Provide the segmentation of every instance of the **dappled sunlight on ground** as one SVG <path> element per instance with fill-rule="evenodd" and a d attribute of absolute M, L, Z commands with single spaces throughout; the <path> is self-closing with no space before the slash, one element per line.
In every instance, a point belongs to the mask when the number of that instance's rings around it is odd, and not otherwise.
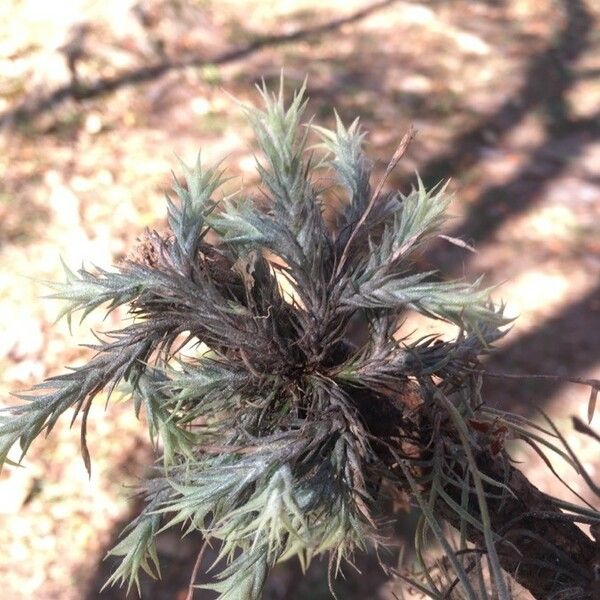
<path fill-rule="evenodd" d="M 224 159 L 236 178 L 223 193 L 243 184 L 251 191 L 256 178 L 249 130 L 231 93 L 245 101 L 257 98 L 252 86 L 262 78 L 273 84 L 283 67 L 292 87 L 308 76 L 309 110 L 321 124 L 332 124 L 334 105 L 345 121 L 359 116 L 370 135 L 368 147 L 378 177 L 410 122 L 418 128 L 418 137 L 390 183 L 408 191 L 417 168 L 428 185 L 449 178 L 455 198 L 446 232 L 474 244 L 476 255 L 439 239 L 423 261 L 453 276 L 475 278 L 482 273 L 518 320 L 488 364 L 495 371 L 556 373 L 600 377 L 600 39 L 597 29 L 600 7 L 590 0 L 416 1 L 273 1 L 152 0 L 72 1 L 5 0 L 0 7 L 0 235 L 0 390 L 4 398 L 81 361 L 87 352 L 75 344 L 93 341 L 85 324 L 104 331 L 118 324 L 118 312 L 104 321 L 91 317 L 71 335 L 65 322 L 51 327 L 60 309 L 40 296 L 48 292 L 41 281 L 63 278 L 59 255 L 73 268 L 81 264 L 107 266 L 123 258 L 144 228 L 164 226 L 164 199 L 179 157 L 190 163 L 200 149 L 208 162 Z M 94 470 L 89 482 L 78 453 L 79 433 L 64 419 L 47 440 L 35 443 L 23 469 L 7 470 L 0 477 L 0 577 L 7 600 L 124 598 L 124 592 L 97 592 L 108 571 L 96 567 L 122 525 L 136 510 L 129 488 L 151 463 L 153 453 L 131 408 L 112 399 L 106 415 L 99 399 L 90 422 L 89 442 Z M 573 434 L 569 416 L 585 416 L 586 390 L 577 386 L 493 379 L 484 388 L 493 402 L 531 415 L 537 405 L 554 415 L 594 478 L 600 473 L 597 456 L 586 455 L 586 441 Z M 317 565 L 302 584 L 298 570 L 284 565 L 273 573 L 268 600 L 327 599 L 326 565 Z M 144 584 L 148 599 L 184 599 L 197 545 L 178 543 L 165 536 L 162 547 L 172 569 L 168 585 Z M 392 597 L 370 558 L 337 589 L 344 600 Z M 535 481 L 555 491 L 540 460 L 527 455 L 526 469 Z M 405 330 L 423 323 L 410 315 Z"/>

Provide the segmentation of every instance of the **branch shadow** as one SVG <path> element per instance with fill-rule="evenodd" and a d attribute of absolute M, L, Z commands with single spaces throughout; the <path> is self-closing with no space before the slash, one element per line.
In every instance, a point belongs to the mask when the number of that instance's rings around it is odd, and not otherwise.
<path fill-rule="evenodd" d="M 542 191 L 565 170 L 572 160 L 581 154 L 588 144 L 600 138 L 600 112 L 589 118 L 574 121 L 569 119 L 566 95 L 576 80 L 569 66 L 587 49 L 590 35 L 594 28 L 594 20 L 583 0 L 562 0 L 566 18 L 566 25 L 549 46 L 532 59 L 523 76 L 524 83 L 520 90 L 500 107 L 496 113 L 449 144 L 451 150 L 426 164 L 421 173 L 424 182 L 430 185 L 473 167 L 480 161 L 482 148 L 488 146 L 487 137 L 500 138 L 518 125 L 531 111 L 540 110 L 544 115 L 545 141 L 531 152 L 526 163 L 509 182 L 484 189 L 470 207 L 465 221 L 448 234 L 475 244 L 490 239 L 506 220 L 527 210 L 539 199 Z M 444 246 L 443 252 L 439 245 L 428 255 L 435 264 L 455 273 L 463 265 L 464 254 Z M 551 150 L 565 140 L 569 142 L 568 156 L 558 157 Z M 550 167 L 540 172 L 539 165 L 545 163 Z M 497 210 L 502 204 L 502 211 Z"/>
<path fill-rule="evenodd" d="M 0 114 L 0 128 L 19 122 L 27 121 L 69 99 L 82 100 L 104 95 L 124 87 L 148 82 L 172 71 L 177 71 L 190 67 L 200 67 L 208 65 L 220 66 L 246 58 L 264 48 L 284 45 L 311 37 L 333 32 L 344 26 L 361 20 L 400 1 L 398 0 L 380 0 L 354 12 L 348 16 L 336 18 L 321 24 L 299 29 L 289 33 L 262 36 L 241 47 L 230 49 L 215 57 L 195 56 L 187 57 L 179 60 L 165 59 L 150 65 L 135 69 L 110 77 L 102 77 L 91 83 L 80 83 L 76 77 L 68 84 L 60 87 L 31 103 L 27 99 L 19 105 Z"/>
<path fill-rule="evenodd" d="M 600 112 L 587 119 L 568 120 L 566 94 L 576 80 L 568 67 L 587 47 L 595 23 L 581 0 L 562 0 L 567 22 L 553 44 L 532 59 L 525 73 L 523 87 L 491 117 L 450 143 L 451 151 L 430 161 L 421 172 L 423 179 L 431 184 L 475 165 L 490 131 L 497 137 L 504 135 L 520 123 L 529 112 L 542 109 L 545 117 L 545 140 L 530 153 L 525 164 L 508 182 L 486 188 L 470 206 L 465 220 L 448 234 L 475 244 L 490 240 L 507 220 L 528 210 L 541 199 L 542 194 L 592 142 L 600 139 Z M 491 371 L 526 373 L 576 374 L 600 362 L 600 339 L 591 332 L 600 331 L 600 286 L 583 298 L 575 302 L 528 334 L 516 336 L 513 342 L 492 355 L 486 365 Z M 504 408 L 528 414 L 543 406 L 556 390 L 556 384 L 548 381 L 497 379 L 486 379 L 483 397 Z M 470 257 L 461 250 L 439 243 L 427 254 L 427 260 L 443 270 L 460 276 L 467 269 Z"/>
<path fill-rule="evenodd" d="M 420 174 L 425 183 L 433 183 L 469 169 L 480 160 L 480 149 L 489 145 L 489 138 L 498 139 L 515 127 L 533 110 L 541 109 L 547 113 L 547 132 L 551 135 L 563 132 L 570 126 L 565 95 L 576 80 L 570 69 L 570 65 L 584 52 L 588 45 L 590 35 L 594 29 L 594 19 L 586 7 L 584 0 L 560 0 L 565 13 L 566 25 L 546 48 L 531 58 L 523 74 L 523 83 L 520 89 L 500 106 L 494 114 L 482 120 L 479 124 L 453 139 L 449 145 L 449 151 L 436 157 L 420 169 Z"/>
<path fill-rule="evenodd" d="M 600 362 L 600 314 L 600 283 L 583 298 L 569 305 L 557 315 L 551 318 L 529 333 L 516 336 L 512 342 L 492 354 L 486 362 L 485 368 L 492 372 L 527 374 L 533 373 L 576 376 Z M 514 411 L 526 416 L 533 416 L 557 391 L 556 381 L 535 379 L 500 379 L 489 377 L 484 379 L 483 395 L 490 404 Z M 581 386 L 573 386 L 573 394 L 581 398 L 582 405 L 586 402 L 589 391 Z M 577 403 L 572 412 L 581 405 Z"/>
<path fill-rule="evenodd" d="M 449 233 L 450 236 L 464 240 L 476 247 L 482 243 L 491 239 L 507 220 L 524 213 L 541 200 L 544 191 L 580 156 L 590 144 L 600 139 L 600 112 L 592 117 L 570 122 L 564 133 L 550 137 L 530 153 L 526 162 L 518 172 L 507 182 L 484 189 L 469 209 L 466 219 Z M 435 264 L 443 269 L 456 274 L 465 268 L 465 254 L 454 247 L 438 243 L 429 253 L 428 258 Z"/>

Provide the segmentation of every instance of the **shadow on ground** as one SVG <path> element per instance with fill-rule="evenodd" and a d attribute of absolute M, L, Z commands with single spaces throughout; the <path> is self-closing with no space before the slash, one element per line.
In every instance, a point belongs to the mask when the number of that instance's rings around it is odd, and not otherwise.
<path fill-rule="evenodd" d="M 571 66 L 586 49 L 594 21 L 582 0 L 563 0 L 561 4 L 566 16 L 565 24 L 544 49 L 530 57 L 522 76 L 523 85 L 493 113 L 449 141 L 449 151 L 433 157 L 419 168 L 424 180 L 432 183 L 476 167 L 490 139 L 501 140 L 533 112 L 543 113 L 544 131 L 543 141 L 531 150 L 524 165 L 507 182 L 483 188 L 469 206 L 466 217 L 450 234 L 479 245 L 493 238 L 496 231 L 509 219 L 528 210 L 569 164 L 600 136 L 599 115 L 577 120 L 571 119 L 566 108 L 566 95 L 575 81 Z M 491 357 L 487 364 L 491 371 L 531 373 L 577 374 L 600 361 L 600 340 L 591 332 L 600 331 L 600 286 L 526 335 L 520 336 Z M 166 579 L 157 583 L 145 578 L 143 584 L 144 596 L 158 600 L 170 598 L 185 599 L 189 580 L 201 539 L 192 535 L 181 543 L 173 533 L 165 533 L 157 540 Z M 274 570 L 266 598 L 292 600 L 306 598 L 313 600 L 329 597 L 326 565 L 316 563 L 303 579 L 297 567 L 285 565 Z M 493 379 L 486 382 L 487 395 L 494 404 L 529 414 L 552 395 L 556 384 L 542 381 L 529 382 Z M 185 65 L 176 63 L 163 63 L 108 80 L 101 80 L 84 90 L 66 88 L 41 101 L 35 110 L 39 111 L 69 95 L 75 98 L 108 93 L 123 85 L 139 83 Z M 341 25 L 356 21 L 374 11 L 390 7 L 394 2 L 379 2 L 347 18 L 285 36 L 268 36 L 242 49 L 236 49 L 212 61 L 218 63 L 239 60 L 265 47 L 287 43 L 315 33 L 330 34 Z M 340 597 L 349 600 L 366 598 L 387 581 L 372 555 L 358 560 L 358 566 L 367 576 L 358 575 L 349 568 L 347 581 L 335 585 Z M 435 248 L 428 257 L 431 263 L 445 271 L 460 274 L 469 267 L 463 251 Z M 123 593 L 115 590 L 98 592 L 100 585 L 111 573 L 111 562 L 101 563 L 86 600 L 124 598 Z M 354 90 L 373 81 L 361 62 L 348 66 L 348 77 Z M 345 89 L 316 89 L 316 97 L 321 102 L 340 106 L 343 114 Z M 211 564 L 215 554 L 209 550 L 203 561 L 202 572 Z M 19 109 L 3 118 L 30 116 Z M 424 100 L 417 95 L 411 100 L 418 104 Z M 396 58 L 390 54 L 387 58 L 391 64 Z M 370 92 L 384 94 L 382 88 Z"/>
<path fill-rule="evenodd" d="M 595 21 L 588 2 L 581 0 L 559 0 L 562 16 L 553 35 L 524 59 L 518 86 L 496 109 L 471 119 L 468 126 L 455 132 L 440 151 L 419 161 L 419 172 L 427 184 L 477 170 L 488 149 L 501 147 L 508 136 L 532 114 L 542 122 L 541 142 L 534 144 L 518 169 L 505 180 L 491 185 L 482 183 L 467 206 L 464 217 L 449 234 L 480 246 L 493 242 L 500 228 L 513 218 L 530 210 L 583 153 L 600 138 L 600 112 L 576 119 L 570 115 L 568 96 L 582 74 L 575 74 L 575 66 L 594 41 Z M 345 17 L 308 25 L 286 33 L 268 34 L 252 39 L 214 56 L 193 54 L 180 59 L 159 58 L 132 70 L 85 81 L 80 80 L 74 63 L 71 82 L 38 97 L 26 99 L 0 114 L 0 125 L 25 124 L 69 102 L 84 112 L 87 102 L 183 71 L 189 67 L 220 66 L 236 63 L 246 66 L 236 82 L 240 88 L 279 71 L 279 62 L 285 62 L 285 49 L 297 43 L 310 43 L 314 62 L 322 71 L 331 72 L 315 85 L 313 97 L 317 110 L 336 105 L 342 115 L 352 116 L 361 111 L 376 126 L 383 106 L 408 108 L 408 115 L 424 122 L 443 122 L 462 109 L 458 98 L 444 98 L 432 92 L 406 91 L 394 97 L 386 87 L 395 67 L 401 63 L 414 74 L 428 72 L 427 60 L 405 64 L 402 51 L 378 43 L 377 33 L 353 32 L 351 54 L 338 56 L 331 49 L 340 34 L 368 17 L 395 10 L 398 0 L 387 0 L 370 4 Z M 576 300 L 526 334 L 515 336 L 486 363 L 491 371 L 519 373 L 579 374 L 600 362 L 600 286 L 596 286 L 585 297 Z M 180 542 L 173 532 L 165 532 L 157 541 L 164 579 L 156 583 L 145 577 L 142 582 L 143 598 L 185 600 L 192 570 L 202 539 L 194 534 Z M 283 565 L 275 570 L 270 579 L 266 600 L 328 599 L 327 564 L 315 563 L 304 579 L 296 566 Z M 529 414 L 537 407 L 541 407 L 557 391 L 555 382 L 490 379 L 485 382 L 486 397 L 495 405 Z M 374 555 L 357 559 L 363 576 L 347 568 L 347 580 L 335 585 L 342 600 L 369 598 L 387 579 L 377 566 Z M 472 274 L 470 257 L 461 250 L 437 245 L 426 258 L 436 268 L 453 275 Z M 125 598 L 124 592 L 112 588 L 99 592 L 115 565 L 109 560 L 98 564 L 85 599 L 117 600 Z M 252 62 L 264 51 L 278 52 L 268 74 L 260 70 L 261 63 Z M 140 511 L 142 505 L 135 503 L 128 518 L 114 526 L 109 547 L 114 546 L 124 525 Z M 11 229 L 0 222 L 0 245 L 18 241 Z M 201 571 L 205 572 L 216 555 L 211 550 L 205 555 Z M 491 0 L 485 4 L 501 11 L 505 3 Z M 599 77 L 593 68 L 583 74 L 587 78 Z M 399 175 L 397 183 L 405 189 L 408 182 Z M 23 212 L 18 219 L 24 222 L 30 217 Z M 440 105 L 440 100 L 448 101 L 450 108 Z M 437 7 L 434 2 L 418 6 Z M 392 148 L 394 141 L 381 143 Z"/>
<path fill-rule="evenodd" d="M 195 532 L 180 540 L 179 530 L 173 529 L 159 535 L 156 542 L 162 577 L 158 579 L 152 579 L 144 573 L 140 578 L 141 597 L 156 600 L 187 600 L 190 584 L 190 578 L 203 542 L 203 537 Z M 263 600 L 330 600 L 331 594 L 328 579 L 328 562 L 320 559 L 313 562 L 306 573 L 302 573 L 298 561 L 290 561 L 275 568 L 270 572 Z M 338 598 L 345 600 L 363 600 L 367 598 L 376 598 L 389 580 L 379 563 L 380 558 L 390 568 L 396 567 L 398 560 L 398 549 L 393 547 L 378 556 L 374 551 L 357 554 L 353 565 L 343 566 L 343 576 L 331 583 Z M 118 565 L 118 561 L 110 556 L 98 564 L 89 584 L 84 600 L 135 600 L 139 596 L 134 588 L 128 595 L 125 588 L 112 587 L 102 588 Z M 397 521 L 393 534 L 396 547 L 402 540 L 411 541 L 416 524 L 415 515 L 407 514 Z M 195 583 L 206 583 L 214 581 L 211 577 L 211 568 L 218 554 L 213 547 L 207 547 L 203 554 Z M 143 505 L 135 502 L 129 515 L 115 526 L 111 535 L 111 541 L 104 554 L 116 544 L 123 528 L 138 515 Z M 218 596 L 209 590 L 196 590 L 193 597 L 212 600 Z M 82 574 L 84 579 L 90 579 Z"/>

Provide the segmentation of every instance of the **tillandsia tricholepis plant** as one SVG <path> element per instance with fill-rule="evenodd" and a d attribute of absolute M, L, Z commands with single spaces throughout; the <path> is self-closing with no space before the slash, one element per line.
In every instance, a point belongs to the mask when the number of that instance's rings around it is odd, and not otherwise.
<path fill-rule="evenodd" d="M 444 281 L 434 271 L 419 272 L 414 260 L 427 241 L 440 234 L 449 200 L 444 185 L 427 190 L 421 181 L 407 194 L 384 191 L 384 181 L 405 152 L 412 130 L 403 139 L 382 180 L 372 188 L 370 165 L 363 152 L 364 134 L 357 121 L 346 127 L 338 117 L 335 131 L 300 123 L 307 102 L 303 85 L 286 107 L 282 87 L 276 95 L 260 87 L 262 109 L 244 106 L 262 154 L 257 161 L 263 197 L 260 204 L 244 190 L 219 202 L 215 197 L 226 176 L 221 168 L 182 164 L 183 179 L 174 179 L 175 198 L 167 200 L 168 232 L 147 232 L 135 252 L 113 270 L 66 270 L 66 283 L 56 284 L 53 297 L 67 301 L 63 314 L 129 305 L 130 321 L 121 329 L 103 334 L 89 363 L 43 382 L 0 418 L 0 459 L 4 463 L 12 446 L 19 441 L 21 459 L 37 436 L 49 432 L 64 412 L 81 419 L 82 455 L 89 470 L 90 458 L 86 446 L 86 422 L 92 401 L 98 394 L 126 386 L 136 413 L 145 412 L 150 434 L 162 454 L 142 490 L 147 504 L 110 554 L 122 560 L 108 582 L 139 586 L 140 571 L 160 574 L 154 536 L 168 527 L 199 531 L 219 548 L 214 582 L 203 586 L 217 591 L 221 600 L 259 600 L 270 568 L 295 556 L 305 568 L 316 555 L 328 554 L 331 578 L 356 551 L 386 543 L 381 528 L 389 495 L 404 494 L 420 512 L 415 544 L 416 565 L 410 576 L 413 586 L 431 598 L 510 599 L 512 576 L 538 598 L 598 598 L 600 546 L 576 524 L 600 528 L 600 513 L 587 503 L 571 504 L 539 491 L 513 465 L 504 442 L 521 439 L 543 456 L 552 470 L 547 453 L 557 453 L 599 491 L 563 437 L 550 421 L 540 424 L 487 406 L 481 396 L 481 358 L 503 334 L 508 321 L 478 282 Z M 407 309 L 456 325 L 456 335 L 450 339 L 429 335 L 417 339 L 402 327 Z M 347 200 L 331 224 L 323 216 L 327 168 L 333 173 Z M 431 562 L 425 551 L 431 545 L 444 554 Z M 581 433 L 595 435 L 586 423 L 575 421 Z M 309 149 L 309 137 L 319 136 L 321 144 Z"/>

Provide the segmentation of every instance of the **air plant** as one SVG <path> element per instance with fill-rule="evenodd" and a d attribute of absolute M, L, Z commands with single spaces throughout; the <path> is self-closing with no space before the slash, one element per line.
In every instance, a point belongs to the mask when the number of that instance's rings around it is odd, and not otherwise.
<path fill-rule="evenodd" d="M 64 315 L 128 306 L 130 322 L 101 336 L 89 363 L 45 381 L 4 414 L 0 422 L 0 461 L 10 463 L 8 452 L 18 441 L 22 458 L 38 435 L 49 433 L 64 412 L 81 421 L 82 452 L 87 469 L 86 423 L 92 402 L 101 392 L 125 388 L 136 414 L 143 412 L 160 457 L 141 491 L 147 503 L 110 554 L 122 560 L 108 582 L 139 586 L 140 571 L 159 576 L 155 536 L 166 528 L 180 527 L 183 535 L 196 529 L 219 549 L 215 582 L 203 585 L 217 591 L 221 600 L 259 600 L 271 567 L 296 556 L 305 569 L 314 557 L 328 554 L 332 579 L 355 552 L 387 543 L 381 529 L 389 493 L 404 493 L 421 514 L 415 541 L 417 564 L 410 581 L 429 598 L 461 597 L 472 599 L 511 598 L 509 574 L 540 598 L 591 598 L 598 585 L 598 545 L 574 523 L 600 524 L 600 513 L 590 506 L 570 504 L 538 491 L 512 464 L 504 442 L 522 439 L 553 465 L 545 453 L 558 453 L 581 473 L 583 468 L 553 424 L 540 424 L 487 406 L 481 395 L 481 358 L 505 332 L 508 321 L 480 282 L 446 281 L 434 271 L 420 271 L 415 260 L 427 242 L 440 235 L 450 198 L 443 184 L 427 190 L 420 179 L 409 193 L 384 191 L 386 178 L 407 149 L 413 130 L 403 139 L 382 180 L 372 189 L 371 165 L 363 152 L 364 133 L 357 120 L 347 127 L 336 114 L 335 130 L 300 124 L 307 102 L 303 85 L 286 107 L 282 86 L 277 95 L 259 87 L 263 108 L 243 106 L 263 155 L 256 161 L 266 206 L 244 189 L 222 201 L 215 198 L 227 176 L 220 166 L 180 164 L 183 178 L 174 181 L 175 199 L 167 199 L 168 232 L 147 232 L 135 252 L 113 270 L 66 270 L 66 282 L 54 285 L 53 297 L 65 301 Z M 456 325 L 455 337 L 415 336 L 402 325 L 407 310 Z M 332 224 L 324 219 L 323 207 L 332 186 L 322 184 L 329 170 L 347 200 Z M 444 552 L 433 564 L 425 549 L 434 543 Z M 307 146 L 312 135 L 320 139 L 316 148 Z"/>

